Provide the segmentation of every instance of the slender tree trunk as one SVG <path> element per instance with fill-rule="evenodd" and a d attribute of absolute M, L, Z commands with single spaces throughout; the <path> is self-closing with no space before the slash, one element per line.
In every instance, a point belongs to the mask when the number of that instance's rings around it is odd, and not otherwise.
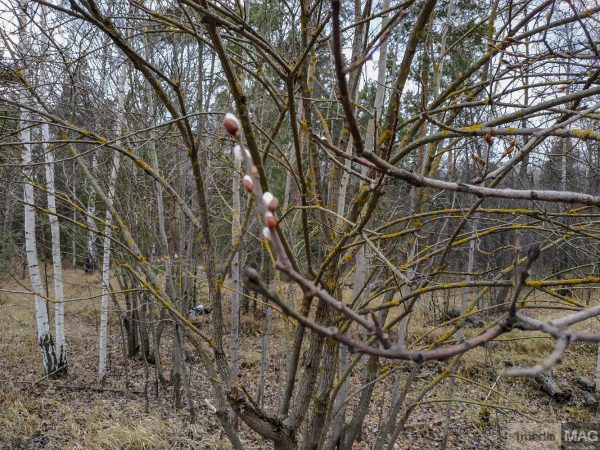
<path fill-rule="evenodd" d="M 63 280 L 62 263 L 60 239 L 60 226 L 56 213 L 55 182 L 54 173 L 55 173 L 53 149 L 44 144 L 44 149 L 46 172 L 48 214 L 51 231 L 51 238 L 53 269 L 55 306 L 55 336 L 56 340 L 55 347 L 58 369 L 57 375 L 65 375 L 67 372 L 67 353 L 64 330 L 64 299 Z M 48 124 L 42 124 L 42 142 L 48 142 L 50 138 Z"/>
<path fill-rule="evenodd" d="M 231 265 L 232 296 L 231 299 L 231 339 L 230 343 L 231 361 L 231 379 L 235 382 L 239 373 L 239 337 L 240 315 L 240 291 L 241 287 L 240 280 L 240 251 L 238 246 L 233 257 Z M 235 246 L 238 238 L 240 238 L 240 219 L 241 215 L 240 188 L 240 173 L 242 160 L 234 155 L 235 168 L 232 181 L 232 220 L 231 235 L 232 245 Z M 249 20 L 250 6 L 250 2 L 243 3 L 246 20 Z M 243 71 L 240 78 L 240 82 L 243 86 L 245 77 Z M 268 313 L 270 316 L 270 307 Z"/>
<path fill-rule="evenodd" d="M 232 380 L 236 380 L 239 372 L 239 355 L 238 351 L 239 339 L 240 311 L 240 291 L 241 287 L 240 280 L 240 253 L 238 249 L 233 256 L 231 267 L 232 295 L 231 300 L 231 340 L 230 344 L 231 358 L 231 372 Z M 232 187 L 232 224 L 231 229 L 232 245 L 236 245 L 236 241 L 240 236 L 240 217 L 241 213 L 240 190 L 240 177 L 238 172 L 241 167 L 241 161 L 235 157 L 235 170 L 233 174 Z"/>
<path fill-rule="evenodd" d="M 172 364 L 171 377 L 173 397 L 173 404 L 176 409 L 180 409 L 182 407 L 181 400 L 181 388 L 183 376 L 182 375 L 182 371 L 183 365 L 181 361 L 182 356 L 178 337 L 177 324 L 175 324 L 173 328 L 174 332 L 173 339 Z"/>
<path fill-rule="evenodd" d="M 54 375 L 58 368 L 58 363 L 53 338 L 50 332 L 50 328 L 46 301 L 40 295 L 44 289 L 39 268 L 35 230 L 36 224 L 34 189 L 32 184 L 33 170 L 31 166 L 32 156 L 31 145 L 27 143 L 31 141 L 31 133 L 29 129 L 23 129 L 20 133 L 20 139 L 24 143 L 23 147 L 22 162 L 24 178 L 24 219 L 25 241 L 25 250 L 30 280 L 34 294 L 36 317 L 38 341 L 42 354 L 43 366 L 45 375 Z M 27 127 L 28 113 L 21 112 L 21 127 Z"/>
<path fill-rule="evenodd" d="M 164 257 L 165 269 L 165 285 L 170 296 L 174 299 L 174 290 L 172 277 L 170 248 L 165 225 L 165 216 L 163 194 L 163 187 L 158 181 L 155 183 L 156 191 L 157 214 L 158 212 L 157 222 L 162 248 L 161 256 Z M 153 340 L 155 359 L 155 368 L 159 383 L 164 385 L 166 381 L 163 371 L 160 349 L 161 337 L 164 324 L 165 312 L 163 308 L 159 308 L 160 311 L 158 316 L 159 320 L 158 324 L 153 324 Z M 158 173 L 160 173 L 158 158 L 156 147 L 156 139 L 154 139 L 154 128 L 156 125 L 156 113 L 153 93 L 151 89 L 148 89 L 146 95 L 148 106 L 148 112 L 152 137 L 149 144 L 149 151 L 153 169 Z M 150 60 L 151 56 L 149 51 L 146 57 Z M 148 49 L 151 46 L 147 42 Z"/>
<path fill-rule="evenodd" d="M 196 411 L 190 384 L 190 372 L 189 368 L 186 363 L 185 359 L 184 338 L 183 332 L 180 326 L 176 324 L 176 331 L 178 344 L 177 346 L 180 354 L 179 359 L 181 367 L 181 373 L 183 384 L 184 393 L 187 401 L 190 413 L 190 422 L 194 423 L 196 420 Z"/>
<path fill-rule="evenodd" d="M 77 242 L 76 233 L 73 233 L 71 245 L 72 259 L 71 264 L 71 268 L 72 270 L 76 270 L 77 266 Z M 77 213 L 75 209 L 73 211 L 72 217 L 73 221 L 77 221 Z M 76 197 L 76 193 L 75 186 L 73 188 L 73 196 Z M 73 184 L 75 185 L 75 180 Z"/>
<path fill-rule="evenodd" d="M 293 338 L 288 332 L 284 334 L 286 353 L 285 352 L 286 368 L 284 375 L 285 381 L 282 385 L 282 393 L 279 405 L 278 414 L 280 417 L 287 413 L 289 406 L 295 381 L 295 375 L 298 365 L 298 357 L 300 353 L 300 346 L 304 332 L 304 328 L 301 324 L 297 324 Z M 284 199 L 282 211 L 287 211 L 290 204 L 294 202 L 293 198 L 296 191 L 292 184 L 293 172 L 288 172 L 286 176 L 284 195 Z M 294 301 L 295 287 L 288 286 L 286 296 L 288 305 L 293 306 Z M 296 162 L 294 147 L 292 143 L 289 149 L 289 157 L 290 164 L 293 168 Z M 297 222 L 294 218 L 291 222 L 288 228 L 292 234 L 296 231 Z M 304 134 L 302 126 L 299 131 L 299 137 L 301 148 L 303 148 Z M 298 102 L 296 117 L 302 117 L 302 102 Z"/>
<path fill-rule="evenodd" d="M 267 305 L 266 308 L 266 314 L 264 330 L 261 340 L 261 359 L 259 373 L 259 377 L 257 385 L 257 401 L 259 405 L 263 404 L 264 399 L 265 379 L 269 361 L 269 348 L 271 335 L 272 321 L 272 308 Z"/>
<path fill-rule="evenodd" d="M 304 435 L 303 450 L 316 450 L 322 448 L 322 440 L 326 424 L 326 416 L 329 403 L 328 400 L 332 388 L 335 375 L 336 359 L 336 350 L 338 343 L 329 339 L 325 339 L 322 358 L 321 358 L 319 371 L 321 375 L 318 380 L 313 398 L 313 402 L 310 419 L 306 424 Z"/>
<path fill-rule="evenodd" d="M 57 361 L 57 369 L 55 376 L 64 376 L 67 372 L 67 353 L 64 330 L 64 296 L 62 262 L 60 236 L 60 226 L 57 214 L 56 201 L 54 150 L 48 143 L 50 139 L 50 131 L 48 123 L 43 123 L 41 127 L 42 148 L 44 154 L 48 212 L 48 216 L 51 233 L 51 248 L 54 284 L 55 342 L 55 349 Z M 40 26 L 44 32 L 42 40 L 47 45 L 48 28 L 46 20 L 47 14 L 46 6 L 40 5 Z M 43 71 L 46 66 L 43 62 L 38 68 L 38 76 L 44 76 Z M 48 290 L 48 282 L 45 289 Z"/>
<path fill-rule="evenodd" d="M 375 127 L 378 115 L 382 108 L 385 91 L 385 86 L 388 39 L 382 39 L 380 43 L 377 84 L 372 116 L 368 121 L 365 148 L 368 152 L 374 149 Z M 329 449 L 336 445 L 340 438 L 345 426 L 346 407 L 345 406 L 349 390 L 349 381 L 347 378 L 343 383 L 334 402 L 333 410 L 337 411 L 332 423 L 328 436 L 325 443 L 325 448 Z M 355 272 L 352 295 L 355 299 L 363 289 L 365 283 L 367 267 L 366 260 L 366 248 L 363 244 L 358 250 L 355 257 Z M 338 215 L 345 216 L 345 200 L 349 174 L 344 172 L 341 178 L 341 186 L 338 200 L 337 211 Z M 340 377 L 345 373 L 348 367 L 349 354 L 347 346 L 340 345 L 339 350 L 338 373 Z M 382 19 L 382 27 L 386 27 L 389 22 L 389 16 L 385 15 Z M 352 140 L 348 140 L 347 154 L 352 154 Z M 384 10 L 389 8 L 390 0 L 384 0 L 382 6 Z M 366 177 L 367 171 L 366 167 L 361 167 L 361 174 Z M 350 168 L 350 160 L 346 159 L 345 168 Z M 358 88 L 356 94 L 358 98 Z"/>
<path fill-rule="evenodd" d="M 441 445 L 440 446 L 441 449 L 446 449 L 449 432 L 452 411 L 455 386 L 455 379 L 453 375 L 449 380 L 448 395 L 448 401 L 446 405 L 445 421 L 444 426 Z M 475 241 L 473 238 L 469 244 L 469 252 L 467 274 L 465 278 L 465 281 L 468 286 L 472 278 L 471 274 L 472 274 L 474 265 L 475 249 Z M 461 316 L 465 313 L 468 301 L 468 289 L 466 286 L 461 294 L 460 315 Z M 457 333 L 457 338 L 460 342 L 464 340 L 464 333 L 462 327 Z M 453 365 L 451 371 L 454 375 L 457 366 Z"/>
<path fill-rule="evenodd" d="M 102 276 L 102 289 L 100 323 L 99 355 L 98 376 L 99 382 L 103 383 L 106 373 L 107 344 L 108 328 L 108 314 L 110 294 L 110 264 L 111 232 L 112 216 L 110 209 L 114 201 L 116 186 L 120 164 L 120 153 L 114 152 L 113 157 L 111 173 L 109 181 L 108 198 L 109 203 L 105 218 L 107 223 L 104 232 Z M 124 126 L 124 89 L 126 70 L 126 65 L 124 62 L 121 67 L 118 91 L 118 113 L 116 130 L 119 137 Z"/>
<path fill-rule="evenodd" d="M 347 377 L 341 386 L 333 405 L 333 410 L 335 414 L 324 446 L 324 450 L 333 449 L 339 441 L 346 425 L 346 403 L 349 391 L 349 377 Z M 352 292 L 352 299 L 357 298 L 364 286 L 366 277 L 366 270 L 365 247 L 364 245 L 358 249 L 355 259 L 355 274 Z M 342 377 L 348 369 L 350 354 L 347 346 L 343 345 L 339 345 L 338 368 L 338 376 Z"/>
<path fill-rule="evenodd" d="M 37 252 L 35 203 L 33 183 L 32 150 L 31 140 L 30 115 L 26 109 L 22 109 L 20 113 L 20 127 L 19 138 L 23 144 L 22 159 L 22 168 L 24 183 L 24 191 L 23 195 L 24 209 L 25 252 L 31 285 L 34 295 L 38 342 L 42 355 L 44 375 L 54 376 L 58 367 L 58 363 L 53 339 L 50 329 L 47 305 L 41 294 L 44 289 L 41 277 Z M 20 30 L 19 35 L 20 40 L 19 44 L 21 56 L 29 53 L 29 41 L 27 28 L 29 21 L 26 11 L 28 10 L 29 2 L 23 1 L 18 5 L 22 12 L 18 17 Z M 20 99 L 21 104 L 26 105 L 30 103 L 24 92 Z M 22 66 L 27 67 L 27 63 Z"/>
<path fill-rule="evenodd" d="M 530 70 L 527 66 L 523 71 L 523 78 L 522 82 L 524 85 L 524 97 L 523 106 L 525 107 L 529 106 L 529 83 L 530 77 L 526 74 Z M 519 170 L 519 177 L 522 183 L 526 182 L 528 175 L 528 169 L 530 156 L 529 153 L 523 158 Z M 525 42 L 525 54 L 528 59 L 529 56 L 529 42 Z M 523 119 L 521 122 L 521 125 L 524 129 L 527 125 L 527 120 Z M 528 31 L 529 27 L 527 23 L 524 27 L 524 32 Z M 533 183 L 527 183 L 526 187 L 533 187 Z M 527 5 L 525 5 L 524 9 L 525 15 L 527 12 Z M 523 143 L 525 143 L 525 139 L 523 139 Z"/>
<path fill-rule="evenodd" d="M 388 417 L 374 447 L 375 449 L 380 450 L 385 444 L 387 437 L 391 432 L 396 421 L 396 417 L 405 397 L 400 389 L 401 379 L 401 375 L 397 372 L 394 376 L 394 385 L 390 401 L 390 408 L 388 412 Z M 398 340 L 397 344 L 400 349 L 405 347 L 406 336 L 409 314 L 406 314 L 400 321 L 398 325 Z M 406 276 L 408 281 L 400 288 L 400 295 L 403 296 L 409 292 L 410 288 L 407 284 L 413 279 L 415 271 L 412 269 L 407 272 Z M 409 244 L 410 250 L 407 256 L 407 261 L 412 260 L 417 253 L 417 243 L 416 241 Z"/>
<path fill-rule="evenodd" d="M 88 198 L 86 220 L 88 228 L 87 249 L 87 255 L 94 269 L 96 268 L 97 261 L 96 242 L 97 230 L 95 221 L 93 217 L 96 213 L 96 194 L 92 188 Z M 91 166 L 91 170 L 95 177 L 98 173 L 98 165 L 96 152 L 92 153 Z"/>

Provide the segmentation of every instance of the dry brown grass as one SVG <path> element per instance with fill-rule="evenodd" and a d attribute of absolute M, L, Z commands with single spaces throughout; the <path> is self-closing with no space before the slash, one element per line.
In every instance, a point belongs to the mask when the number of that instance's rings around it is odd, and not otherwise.
<path fill-rule="evenodd" d="M 43 380 L 36 341 L 33 301 L 29 295 L 0 295 L 0 447 L 9 444 L 16 448 L 23 448 L 35 439 L 43 439 L 47 448 L 112 449 L 190 448 L 209 449 L 229 448 L 211 409 L 211 390 L 197 360 L 190 350 L 193 390 L 199 417 L 198 424 L 190 425 L 186 409 L 174 410 L 171 404 L 171 387 L 165 386 L 157 399 L 152 391 L 149 397 L 149 414 L 144 413 L 144 396 L 124 392 L 124 371 L 118 318 L 112 314 L 109 338 L 109 375 L 104 387 L 117 391 L 101 392 L 71 389 L 67 386 L 96 386 L 96 379 L 99 297 L 67 303 L 65 309 L 70 371 L 67 380 L 51 381 Z M 471 442 L 477 442 L 480 448 L 493 446 L 494 419 L 502 422 L 523 420 L 522 414 L 542 420 L 592 420 L 597 412 L 582 406 L 579 396 L 566 404 L 558 404 L 540 392 L 539 387 L 531 380 L 501 380 L 495 385 L 497 374 L 507 360 L 523 366 L 534 364 L 552 350 L 553 340 L 546 338 L 531 338 L 531 333 L 513 331 L 485 348 L 480 347 L 462 356 L 457 374 L 465 379 L 457 379 L 455 397 L 477 402 L 486 399 L 501 406 L 512 405 L 517 411 L 503 411 L 499 417 L 493 408 L 464 403 L 454 408 L 450 447 L 472 448 Z M 260 340 L 264 326 L 263 304 L 259 304 L 257 314 L 242 315 L 240 350 L 241 358 L 240 381 L 250 392 L 254 391 L 260 359 Z M 424 403 L 416 407 L 398 448 L 434 448 L 444 416 L 445 403 Z M 290 329 L 278 313 L 274 312 L 270 355 L 271 361 L 267 375 L 266 408 L 272 410 L 280 398 L 284 376 L 286 334 Z M 566 386 L 578 375 L 593 378 L 596 359 L 596 346 L 578 344 L 571 347 L 555 371 L 558 381 Z M 448 327 L 441 327 L 432 319 L 429 305 L 417 307 L 409 324 L 409 343 L 418 347 L 433 343 Z M 375 388 L 372 411 L 365 420 L 362 448 L 372 440 L 378 430 L 380 405 L 387 404 L 393 385 L 391 376 Z M 82 271 L 66 271 L 66 296 L 71 299 L 94 296 L 100 293 L 99 275 L 85 276 Z M 426 365 L 410 393 L 407 402 L 412 402 L 422 387 L 438 374 L 445 363 L 431 363 Z M 132 391 L 143 390 L 144 366 L 141 360 L 128 360 Z M 349 411 L 356 407 L 360 391 L 362 369 L 359 365 L 351 378 L 351 391 L 357 394 L 349 400 Z M 246 448 L 271 448 L 242 425 L 243 441 Z M 168 328 L 163 339 L 165 374 L 169 376 L 171 336 Z M 447 399 L 447 385 L 446 381 L 425 397 L 426 401 Z M 412 365 L 402 362 L 396 365 L 403 381 Z M 562 312 L 533 310 L 530 314 L 548 318 Z M 13 280 L 3 280 L 3 288 L 21 290 Z M 210 327 L 210 318 L 204 317 L 199 319 L 200 327 Z M 466 337 L 479 333 L 478 328 L 465 328 Z M 394 318 L 402 311 L 398 307 L 389 315 Z M 488 395 L 492 386 L 502 395 Z M 417 336 L 426 336 L 417 343 Z M 591 332 L 593 325 L 585 325 Z"/>
<path fill-rule="evenodd" d="M 16 393 L 6 389 L 0 390 L 2 398 L 0 401 L 0 409 L 2 413 L 0 416 L 0 444 L 11 444 L 18 447 L 25 445 L 27 439 L 43 431 L 43 420 L 34 413 L 31 412 L 26 405 L 21 402 Z"/>
<path fill-rule="evenodd" d="M 159 414 L 143 414 L 134 398 L 125 402 L 114 398 L 98 399 L 99 395 L 84 400 L 75 398 L 69 394 L 58 394 L 54 392 L 39 392 L 29 387 L 25 390 L 5 387 L 2 391 L 0 422 L 0 444 L 21 448 L 25 446 L 37 437 L 44 437 L 45 448 L 58 449 L 70 448 L 77 449 L 129 449 L 206 448 L 219 449 L 229 447 L 217 434 L 208 434 L 205 426 L 200 423 L 196 425 L 186 424 L 182 416 L 176 413 L 166 417 Z M 23 396 L 34 396 L 37 401 L 22 402 Z"/>
<path fill-rule="evenodd" d="M 158 399 L 149 395 L 150 413 L 145 415 L 143 395 L 127 394 L 124 389 L 124 372 L 120 345 L 121 339 L 116 315 L 111 316 L 109 340 L 109 375 L 104 387 L 119 392 L 95 392 L 68 388 L 84 386 L 96 387 L 97 345 L 100 297 L 65 303 L 65 331 L 68 345 L 69 363 L 69 374 L 66 380 L 50 381 L 42 376 L 39 352 L 36 341 L 34 304 L 30 295 L 2 293 L 0 297 L 0 412 L 0 448 L 9 444 L 16 448 L 23 448 L 37 439 L 42 439 L 38 445 L 53 449 L 157 449 L 180 448 L 217 449 L 229 448 L 229 444 L 222 437 L 216 421 L 210 413 L 210 407 L 202 400 L 211 396 L 198 395 L 200 421 L 196 424 L 190 424 L 186 410 L 175 411 L 171 408 L 169 387 L 165 387 Z M 65 296 L 71 300 L 97 296 L 100 292 L 99 275 L 85 276 L 82 271 L 65 271 Z M 128 361 L 132 390 L 140 392 L 143 388 L 143 362 L 135 359 Z M 18 283 L 28 284 L 27 280 L 3 279 L 2 288 L 19 291 L 24 289 Z M 167 356 L 170 338 L 168 330 L 165 335 L 165 369 L 168 376 L 170 364 Z M 196 378 L 201 392 L 206 392 L 206 382 L 198 374 Z"/>

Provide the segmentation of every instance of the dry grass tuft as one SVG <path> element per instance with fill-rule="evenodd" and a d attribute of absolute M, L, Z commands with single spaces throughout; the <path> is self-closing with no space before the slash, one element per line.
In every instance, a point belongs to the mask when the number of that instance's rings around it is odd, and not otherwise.
<path fill-rule="evenodd" d="M 511 339 L 507 337 L 506 342 L 501 342 L 503 347 L 507 352 L 512 353 L 523 354 L 533 356 L 541 356 L 548 355 L 554 349 L 555 341 L 547 336 L 543 336 L 538 338 L 534 338 L 529 336 L 524 336 L 518 337 Z"/>
<path fill-rule="evenodd" d="M 9 392 L 3 389 L 0 393 L 2 397 L 0 401 L 0 409 L 2 412 L 0 415 L 0 444 L 4 445 L 9 443 L 16 447 L 20 447 L 25 445 L 29 438 L 39 433 L 43 430 L 43 421 L 36 415 L 31 413 L 25 405 L 17 398 Z"/>
<path fill-rule="evenodd" d="M 135 420 L 124 416 L 113 408 L 107 408 L 100 417 L 91 418 L 80 443 L 74 444 L 74 448 L 89 449 L 140 449 L 169 448 L 170 444 L 168 437 L 168 431 L 164 422 L 154 417 L 145 417 Z"/>

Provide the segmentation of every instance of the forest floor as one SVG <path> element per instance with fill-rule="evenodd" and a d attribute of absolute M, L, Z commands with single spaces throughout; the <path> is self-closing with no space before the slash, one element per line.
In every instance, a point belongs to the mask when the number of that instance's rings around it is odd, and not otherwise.
<path fill-rule="evenodd" d="M 166 386 L 156 389 L 153 366 L 149 367 L 149 394 L 144 395 L 146 367 L 141 359 L 128 359 L 126 374 L 118 315 L 111 314 L 109 338 L 109 365 L 107 379 L 101 388 L 97 383 L 97 375 L 100 279 L 98 274 L 86 277 L 81 270 L 65 272 L 66 297 L 74 300 L 65 304 L 65 320 L 69 359 L 68 376 L 60 380 L 49 380 L 42 377 L 40 356 L 36 343 L 34 303 L 29 294 L 0 293 L 0 449 L 143 449 L 191 448 L 204 449 L 230 448 L 214 416 L 210 386 L 190 348 L 188 362 L 191 369 L 191 382 L 198 415 L 196 423 L 191 424 L 187 407 L 173 409 L 172 387 Z M 594 379 L 597 348 L 589 344 L 572 345 L 554 371 L 557 382 L 572 392 L 570 399 L 559 402 L 545 394 L 533 379 L 498 379 L 498 373 L 509 360 L 518 365 L 533 365 L 553 349 L 553 341 L 547 338 L 524 339 L 521 333 L 512 331 L 492 345 L 471 351 L 461 359 L 458 367 L 454 397 L 461 400 L 454 403 L 451 416 L 448 448 L 457 449 L 502 448 L 509 423 L 538 421 L 546 423 L 599 421 L 597 406 L 589 405 L 581 392 L 573 388 L 577 376 Z M 448 395 L 449 381 L 445 381 L 416 405 L 396 445 L 398 449 L 432 449 L 440 446 Z M 260 360 L 260 344 L 263 327 L 262 304 L 259 313 L 243 315 L 241 327 L 241 381 L 249 391 L 254 391 Z M 286 332 L 285 321 L 275 312 L 264 408 L 270 412 L 275 411 L 284 377 L 285 347 L 281 341 Z M 385 416 L 394 376 L 381 382 L 375 390 L 372 411 L 365 421 L 357 449 L 370 448 L 381 425 L 380 418 Z M 446 366 L 442 363 L 431 363 L 424 366 L 409 393 L 406 405 L 413 404 L 418 393 Z M 426 333 L 435 336 L 442 333 L 425 319 L 428 313 L 424 310 L 409 324 L 411 337 Z M 240 431 L 245 448 L 271 448 L 242 424 Z M 0 279 L 0 289 L 22 291 L 28 280 L 13 277 Z M 165 374 L 169 377 L 171 333 L 165 331 L 163 361 Z M 404 380 L 412 367 L 407 362 L 390 366 Z M 360 372 L 359 368 L 352 378 L 351 394 L 359 389 Z M 356 395 L 349 401 L 349 413 L 356 405 Z M 208 327 L 207 317 L 200 319 Z M 477 328 L 465 332 L 475 334 Z"/>

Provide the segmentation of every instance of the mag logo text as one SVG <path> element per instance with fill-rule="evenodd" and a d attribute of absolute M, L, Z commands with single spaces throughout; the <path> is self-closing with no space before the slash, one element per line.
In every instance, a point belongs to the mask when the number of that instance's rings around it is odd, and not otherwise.
<path fill-rule="evenodd" d="M 590 423 L 563 423 L 561 426 L 561 448 L 565 450 L 600 450 L 600 423 L 588 424 Z"/>
<path fill-rule="evenodd" d="M 600 450 L 600 423 L 558 423 L 521 422 L 517 423 L 509 423 L 506 430 L 506 450 Z"/>

